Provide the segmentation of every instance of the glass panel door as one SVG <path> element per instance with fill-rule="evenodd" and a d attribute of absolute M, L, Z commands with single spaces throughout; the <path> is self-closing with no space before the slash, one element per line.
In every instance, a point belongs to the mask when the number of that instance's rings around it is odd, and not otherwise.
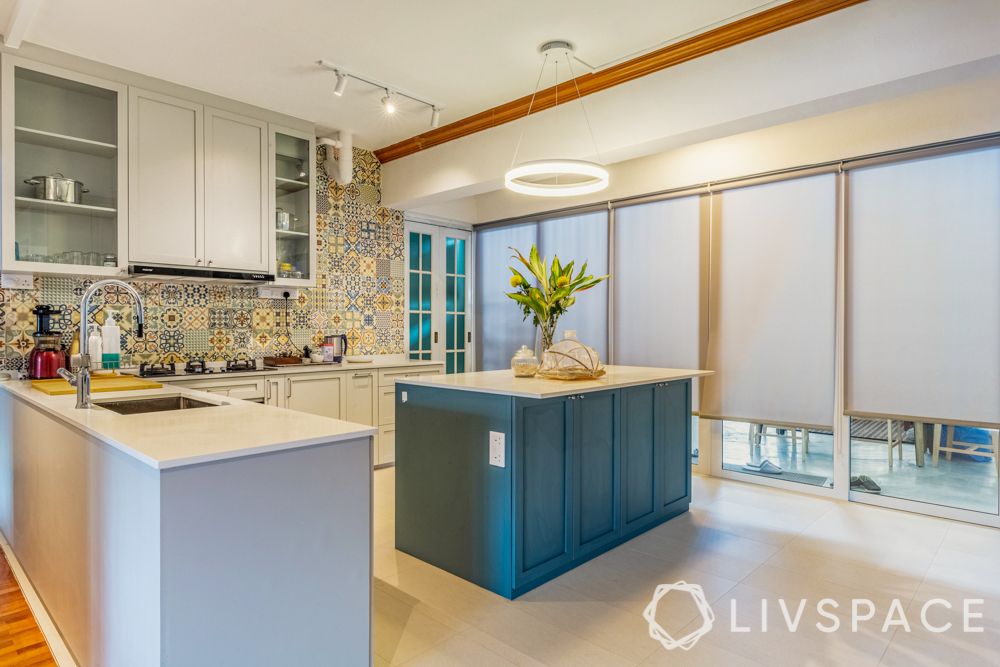
<path fill-rule="evenodd" d="M 5 130 L 13 140 L 13 183 L 8 182 L 13 196 L 13 257 L 14 261 L 42 265 L 60 265 L 80 273 L 115 273 L 119 264 L 119 194 L 122 169 L 119 162 L 121 91 L 96 85 L 62 77 L 32 68 L 17 65 L 5 71 L 12 75 L 14 103 L 13 127 Z M 44 266 L 26 267 L 41 271 L 47 270 Z M 85 267 L 102 267 L 94 271 Z"/>
<path fill-rule="evenodd" d="M 274 140 L 275 264 L 274 269 L 278 284 L 311 279 L 313 270 L 312 261 L 312 251 L 314 244 L 311 233 L 312 220 L 311 207 L 310 167 L 314 160 L 309 139 L 275 131 Z"/>
<path fill-rule="evenodd" d="M 408 350 L 410 360 L 432 360 L 432 339 L 433 295 L 432 272 L 433 267 L 432 254 L 432 232 L 409 231 L 407 241 L 408 249 L 409 315 L 409 339 Z"/>
<path fill-rule="evenodd" d="M 474 365 L 472 334 L 472 284 L 471 233 L 458 230 L 419 223 L 408 222 L 406 230 L 408 299 L 408 355 L 411 360 L 431 360 L 444 362 L 446 374 L 470 372 Z"/>
<path fill-rule="evenodd" d="M 445 235 L 445 273 L 446 287 L 445 294 L 446 322 L 445 351 L 446 373 L 462 373 L 466 371 L 467 346 L 471 341 L 471 331 L 468 327 L 468 310 L 467 252 L 469 241 L 467 235 L 459 236 L 447 231 Z"/>

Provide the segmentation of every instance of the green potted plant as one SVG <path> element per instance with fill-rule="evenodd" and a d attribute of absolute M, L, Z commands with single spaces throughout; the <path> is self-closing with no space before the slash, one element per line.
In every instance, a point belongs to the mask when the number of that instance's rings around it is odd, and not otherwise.
<path fill-rule="evenodd" d="M 540 334 L 542 354 L 551 347 L 559 318 L 576 302 L 576 294 L 592 288 L 604 281 L 608 276 L 595 277 L 587 273 L 587 262 L 583 264 L 579 271 L 574 274 L 574 260 L 563 266 L 558 257 L 554 256 L 550 267 L 544 258 L 540 258 L 536 246 L 532 245 L 528 258 L 515 248 L 509 248 L 515 253 L 511 258 L 517 260 L 526 269 L 531 281 L 515 266 L 509 266 L 511 272 L 510 285 L 516 291 L 505 293 L 508 297 L 517 302 L 522 310 L 525 322 L 530 317 Z"/>

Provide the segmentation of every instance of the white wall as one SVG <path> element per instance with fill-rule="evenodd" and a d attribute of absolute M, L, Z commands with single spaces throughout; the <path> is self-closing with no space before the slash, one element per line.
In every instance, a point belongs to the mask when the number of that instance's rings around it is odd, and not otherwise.
<path fill-rule="evenodd" d="M 963 0 L 955 4 L 930 0 L 873 0 L 584 98 L 605 163 L 611 163 L 811 117 L 854 106 L 948 84 L 986 68 L 996 72 L 998 65 L 988 60 L 1000 56 L 1000 3 L 993 0 Z M 592 146 L 578 104 L 568 104 L 388 163 L 383 168 L 383 203 L 408 210 L 502 188 L 502 175 L 509 167 L 518 135 L 525 130 L 519 161 L 551 156 L 593 158 Z M 478 220 L 506 217 L 479 211 Z M 937 72 L 958 67 L 942 77 Z"/>
<path fill-rule="evenodd" d="M 726 179 L 1000 131 L 1000 56 L 959 71 L 944 73 L 951 78 L 963 76 L 959 82 L 806 119 L 684 146 L 653 155 L 617 163 L 609 167 L 611 185 L 604 191 L 591 196 L 561 199 L 557 202 L 524 196 L 502 189 L 475 197 L 476 223 L 533 214 L 552 209 L 553 205 L 564 207 L 639 195 Z"/>

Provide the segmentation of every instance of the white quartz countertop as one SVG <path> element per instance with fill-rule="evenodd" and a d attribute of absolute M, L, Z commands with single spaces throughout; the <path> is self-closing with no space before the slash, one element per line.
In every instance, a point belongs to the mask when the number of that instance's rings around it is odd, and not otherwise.
<path fill-rule="evenodd" d="M 623 387 L 657 383 L 712 375 L 714 371 L 700 370 L 621 366 L 605 366 L 606 374 L 595 380 L 556 380 L 537 377 L 527 378 L 516 378 L 511 370 L 504 370 L 445 375 L 398 378 L 397 384 L 426 386 L 455 390 L 507 395 L 519 397 L 540 399 L 592 392 Z"/>
<path fill-rule="evenodd" d="M 248 371 L 196 374 L 189 374 L 179 373 L 175 375 L 157 376 L 149 378 L 158 382 L 170 382 L 180 380 L 215 380 L 242 377 L 255 377 L 265 375 L 282 375 L 304 373 L 346 371 L 362 372 L 366 370 L 399 369 L 427 367 L 443 367 L 445 362 L 439 361 L 374 359 L 370 362 L 345 362 L 337 364 L 324 363 L 318 364 L 305 364 L 274 367 L 253 371 Z M 138 375 L 138 368 L 128 368 L 121 371 L 123 373 Z"/>
<path fill-rule="evenodd" d="M 0 382 L 0 391 L 6 391 L 57 419 L 156 469 L 164 469 L 360 438 L 377 434 L 377 428 L 229 398 L 177 386 L 135 391 L 93 393 L 92 402 L 182 394 L 217 405 L 213 407 L 131 415 L 121 415 L 103 408 L 75 409 L 76 395 L 50 396 L 32 388 L 31 382 Z"/>

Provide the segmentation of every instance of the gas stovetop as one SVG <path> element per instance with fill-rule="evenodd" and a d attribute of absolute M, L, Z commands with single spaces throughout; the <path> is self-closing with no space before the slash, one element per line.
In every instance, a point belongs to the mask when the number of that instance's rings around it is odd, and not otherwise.
<path fill-rule="evenodd" d="M 222 367 L 209 367 L 204 359 L 196 359 L 181 363 L 141 363 L 138 372 L 139 377 L 156 377 L 186 375 L 205 375 L 248 372 L 266 372 L 274 369 L 266 368 L 258 368 L 254 360 L 227 360 Z"/>

